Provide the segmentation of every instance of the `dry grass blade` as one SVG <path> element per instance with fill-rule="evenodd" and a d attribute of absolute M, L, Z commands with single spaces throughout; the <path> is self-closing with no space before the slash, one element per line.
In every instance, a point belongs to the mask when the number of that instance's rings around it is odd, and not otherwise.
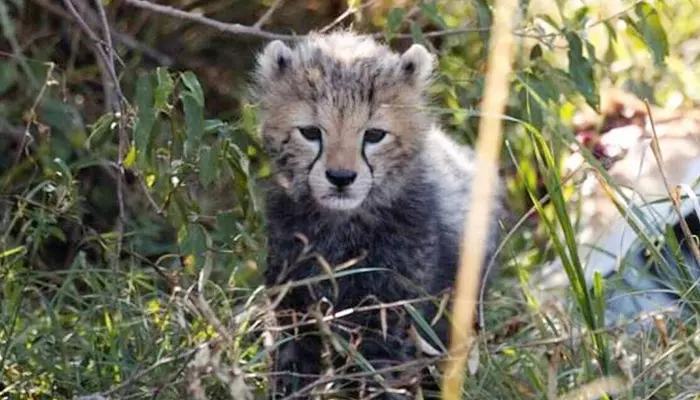
<path fill-rule="evenodd" d="M 680 199 L 678 195 L 678 191 L 672 189 L 667 179 L 667 174 L 666 174 L 660 149 L 658 134 L 657 134 L 654 121 L 649 103 L 645 100 L 645 105 L 646 107 L 652 134 L 651 148 L 656 160 L 659 171 L 662 177 L 672 203 L 674 209 L 678 215 L 680 227 L 685 237 L 688 242 L 688 246 L 696 261 L 700 264 L 700 249 L 694 239 L 693 241 L 693 234 L 689 227 L 681 210 Z"/>
<path fill-rule="evenodd" d="M 547 399 L 553 400 L 557 398 L 558 386 L 557 378 L 558 379 L 557 374 L 560 362 L 561 352 L 558 346 L 555 346 L 551 352 L 547 352 L 548 357 L 547 382 Z"/>
<path fill-rule="evenodd" d="M 512 27 L 516 14 L 517 3 L 512 0 L 500 0 L 495 3 L 491 47 L 489 52 L 483 102 L 481 106 L 482 116 L 479 123 L 479 139 L 476 146 L 477 154 L 476 168 L 479 172 L 473 182 L 469 210 L 477 210 L 466 219 L 461 250 L 460 268 L 458 272 L 452 326 L 450 338 L 450 355 L 443 383 L 443 398 L 447 400 L 456 400 L 460 398 L 464 379 L 464 371 L 473 323 L 479 284 L 479 273 L 484 255 L 485 244 L 495 189 L 492 183 L 497 179 L 495 167 L 500 153 L 502 138 L 502 126 L 501 119 L 493 116 L 501 116 L 505 108 L 509 92 L 509 76 L 512 66 L 514 41 Z"/>

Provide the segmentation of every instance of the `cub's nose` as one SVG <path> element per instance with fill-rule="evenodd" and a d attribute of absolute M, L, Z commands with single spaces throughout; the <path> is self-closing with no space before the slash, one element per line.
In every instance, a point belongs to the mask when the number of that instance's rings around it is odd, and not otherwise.
<path fill-rule="evenodd" d="M 356 172 L 350 170 L 340 169 L 327 169 L 326 172 L 326 177 L 331 183 L 339 188 L 342 188 L 351 184 L 355 180 L 357 176 Z"/>

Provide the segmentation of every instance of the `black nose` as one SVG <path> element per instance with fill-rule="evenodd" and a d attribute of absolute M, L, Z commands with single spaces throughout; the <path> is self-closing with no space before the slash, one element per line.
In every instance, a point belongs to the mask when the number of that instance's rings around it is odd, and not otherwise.
<path fill-rule="evenodd" d="M 340 169 L 336 170 L 332 169 L 326 170 L 326 176 L 329 181 L 336 186 L 340 188 L 350 185 L 356 178 L 357 174 L 356 172 L 349 170 Z"/>

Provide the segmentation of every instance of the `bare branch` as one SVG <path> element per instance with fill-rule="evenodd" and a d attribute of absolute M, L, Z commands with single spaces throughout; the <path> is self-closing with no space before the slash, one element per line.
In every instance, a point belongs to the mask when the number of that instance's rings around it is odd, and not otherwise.
<path fill-rule="evenodd" d="M 119 86 L 118 78 L 115 72 L 113 63 L 109 61 L 114 59 L 108 55 L 100 45 L 104 43 L 102 39 L 101 40 L 84 20 L 74 5 L 71 0 L 63 0 L 65 5 L 83 31 L 96 45 L 96 52 L 108 69 L 108 71 L 118 93 L 119 99 L 124 99 L 124 97 Z M 109 49 L 112 50 L 110 45 Z"/>
<path fill-rule="evenodd" d="M 95 0 L 96 5 L 102 26 L 103 34 L 106 42 L 107 50 L 107 54 L 109 63 L 108 67 L 112 69 L 111 74 L 116 77 L 116 74 L 114 70 L 114 53 L 115 53 L 112 42 L 109 26 L 104 8 L 101 0 Z M 115 80 L 115 83 L 118 87 L 118 80 Z"/>
<path fill-rule="evenodd" d="M 169 66 L 173 64 L 172 58 L 145 44 L 126 34 L 120 32 L 110 26 L 110 32 L 113 39 L 130 49 L 141 53 L 154 60 L 160 65 Z M 62 18 L 74 20 L 73 16 L 67 13 L 61 8 L 46 0 L 31 0 L 44 9 Z M 88 25 L 94 28 L 98 23 L 95 16 L 89 13 L 84 16 Z"/>
<path fill-rule="evenodd" d="M 105 36 L 104 40 L 99 37 L 84 20 L 74 5 L 72 0 L 64 0 L 65 5 L 83 31 L 93 42 L 95 50 L 98 56 L 99 62 L 106 71 L 103 75 L 108 75 L 112 82 L 105 82 L 105 103 L 110 105 L 118 118 L 118 155 L 119 173 L 117 179 L 117 196 L 119 215 L 116 225 L 117 237 L 117 247 L 114 262 L 118 262 L 122 247 L 125 218 L 124 195 L 124 169 L 123 162 L 129 141 L 128 135 L 126 131 L 126 114 L 123 106 L 128 104 L 122 92 L 114 64 L 115 52 L 112 43 L 109 26 L 101 0 L 94 0 L 100 17 L 101 28 Z M 110 98 L 108 94 L 112 92 L 116 93 L 117 99 L 110 104 Z M 83 3 L 84 9 L 89 6 Z"/>
<path fill-rule="evenodd" d="M 169 6 L 155 4 L 145 0 L 123 0 L 127 4 L 158 13 L 199 23 L 215 28 L 223 32 L 239 35 L 253 36 L 269 40 L 275 40 L 294 41 L 303 39 L 306 35 L 292 35 L 276 33 L 262 30 L 254 26 L 249 26 L 236 23 L 226 23 L 206 17 L 202 15 L 188 12 Z M 424 37 L 434 37 L 456 35 L 467 33 L 482 32 L 489 31 L 488 27 L 481 28 L 467 27 L 456 28 L 422 33 Z M 334 26 L 348 16 L 345 12 L 330 25 Z M 396 38 L 411 38 L 412 34 L 400 34 L 393 36 Z M 370 35 L 376 38 L 380 38 L 384 35 L 381 32 Z M 327 30 L 331 28 L 323 28 Z"/>
<path fill-rule="evenodd" d="M 173 7 L 156 4 L 143 0 L 124 0 L 124 3 L 140 8 L 166 15 L 199 23 L 210 26 L 224 32 L 240 35 L 254 36 L 270 40 L 297 40 L 299 36 L 282 34 L 264 31 L 258 28 L 253 27 L 240 24 L 234 24 L 226 23 L 209 18 L 202 15 L 187 12 Z"/>

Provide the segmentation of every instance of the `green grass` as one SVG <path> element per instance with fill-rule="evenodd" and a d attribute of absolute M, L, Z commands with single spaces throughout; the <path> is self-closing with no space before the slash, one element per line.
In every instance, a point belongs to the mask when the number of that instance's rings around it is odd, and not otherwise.
<path fill-rule="evenodd" d="M 271 323 L 265 294 L 279 295 L 285 288 L 263 288 L 260 281 L 265 258 L 264 217 L 259 184 L 271 170 L 257 144 L 255 109 L 241 92 L 235 93 L 236 112 L 213 112 L 218 97 L 214 85 L 184 68 L 150 68 L 137 56 L 123 55 L 130 68 L 121 69 L 123 86 L 129 105 L 126 131 L 133 140 L 125 157 L 132 174 L 124 185 L 123 214 L 119 209 L 113 163 L 119 158 L 114 115 L 104 111 L 100 99 L 84 81 L 99 81 L 99 68 L 58 62 L 52 71 L 44 62 L 63 57 L 46 46 L 28 45 L 23 49 L 14 30 L 3 29 L 0 52 L 0 399 L 67 399 L 90 394 L 122 399 L 178 399 L 205 391 L 208 398 L 243 398 L 249 394 L 260 397 L 267 386 L 267 355 L 278 343 L 266 333 Z M 630 321 L 609 328 L 604 316 L 605 296 L 618 283 L 605 280 L 586 287 L 576 245 L 578 221 L 573 199 L 577 186 L 560 175 L 566 149 L 573 139 L 569 128 L 575 104 L 584 100 L 594 102 L 597 90 L 607 82 L 653 92 L 660 102 L 677 92 L 692 101 L 700 98 L 697 63 L 692 52 L 700 16 L 695 2 L 623 2 L 624 13 L 613 15 L 584 36 L 583 18 L 597 19 L 595 5 L 587 10 L 571 5 L 549 10 L 556 34 L 544 35 L 534 28 L 535 16 L 526 16 L 523 46 L 513 78 L 502 163 L 507 177 L 508 205 L 516 221 L 504 222 L 500 275 L 485 300 L 484 330 L 480 333 L 477 370 L 466 378 L 464 398 L 553 399 L 613 376 L 617 399 L 691 399 L 700 389 L 700 338 L 697 290 L 685 275 L 673 283 L 689 301 L 689 312 L 681 318 L 667 316 L 650 321 L 648 330 L 626 331 Z M 434 93 L 437 113 L 458 139 L 473 142 L 482 87 L 485 31 L 444 37 Z M 535 293 L 533 275 L 555 257 L 561 257 L 570 283 L 566 302 L 545 305 Z M 489 12 L 482 1 L 460 11 L 440 0 L 436 11 L 427 6 L 421 12 L 425 19 L 451 27 L 487 23 Z M 22 32 L 54 29 L 42 19 L 30 23 L 25 15 L 44 10 L 40 6 L 0 0 L 0 25 Z M 28 129 L 40 139 L 30 145 L 30 155 L 16 163 L 8 137 L 24 133 L 23 115 L 33 117 Z M 402 304 L 426 338 L 433 336 L 429 323 L 412 312 L 412 305 Z M 150 23 L 143 36 L 159 39 L 168 25 Z M 643 234 L 641 243 L 664 264 L 651 236 Z M 378 29 L 395 30 L 397 23 L 377 18 Z M 404 27 L 419 41 L 424 40 L 416 25 Z M 337 339 L 337 351 L 352 353 L 352 347 Z M 543 177 L 547 197 L 537 191 L 538 175 Z M 133 17 L 123 17 L 123 26 L 142 24 Z M 639 13 L 659 13 L 660 25 Z M 76 94 L 84 97 L 85 108 L 75 101 Z M 604 32 L 616 28 L 616 40 Z M 635 230 L 649 223 L 640 218 Z M 657 60 L 668 52 L 665 65 Z M 595 46 L 595 58 L 586 46 Z"/>

